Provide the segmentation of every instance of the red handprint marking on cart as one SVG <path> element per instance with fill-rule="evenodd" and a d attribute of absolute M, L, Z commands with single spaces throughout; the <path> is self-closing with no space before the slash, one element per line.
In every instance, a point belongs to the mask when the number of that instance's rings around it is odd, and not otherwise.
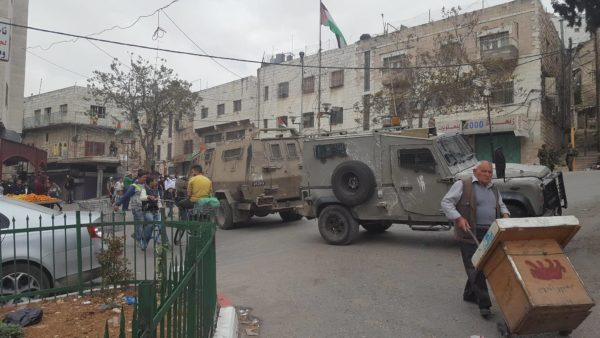
<path fill-rule="evenodd" d="M 555 260 L 545 259 L 544 261 L 548 263 L 546 267 L 542 261 L 538 260 L 534 263 L 528 260 L 524 262 L 530 266 L 530 271 L 533 277 L 537 279 L 545 280 L 562 279 L 562 273 L 566 271 L 565 267 L 563 267 L 559 261 Z"/>

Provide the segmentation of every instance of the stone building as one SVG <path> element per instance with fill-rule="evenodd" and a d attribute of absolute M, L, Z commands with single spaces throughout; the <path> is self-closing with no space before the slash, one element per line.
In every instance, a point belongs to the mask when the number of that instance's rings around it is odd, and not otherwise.
<path fill-rule="evenodd" d="M 573 74 L 573 100 L 574 112 L 577 117 L 576 123 L 577 131 L 577 137 L 576 144 L 579 149 L 595 149 L 598 141 L 596 135 L 598 125 L 596 119 L 596 80 L 595 73 L 596 71 L 594 45 L 594 41 L 590 39 L 578 45 L 572 62 Z M 600 31 L 597 35 L 599 40 L 598 44 L 600 47 Z"/>
<path fill-rule="evenodd" d="M 395 93 L 392 99 L 402 98 L 401 92 L 411 85 L 409 72 L 418 72 L 422 54 L 448 50 L 457 46 L 465 51 L 467 59 L 474 63 L 488 65 L 501 64 L 504 82 L 495 82 L 491 88 L 482 77 L 480 104 L 455 107 L 451 109 L 436 109 L 436 104 L 448 108 L 446 102 L 428 103 L 431 108 L 421 113 L 424 119 L 434 116 L 438 131 L 449 133 L 464 133 L 480 159 L 490 158 L 490 139 L 485 95 L 490 101 L 490 115 L 492 123 L 492 139 L 495 146 L 502 146 L 510 162 L 537 163 L 537 150 L 544 142 L 554 148 L 560 148 L 566 139 L 565 132 L 569 120 L 558 107 L 560 75 L 560 39 L 549 15 L 538 0 L 518 0 L 412 27 L 402 27 L 397 31 L 373 37 L 365 33 L 359 41 L 344 48 L 323 52 L 321 64 L 321 103 L 330 103 L 328 114 L 323 114 L 324 109 L 318 106 L 318 55 L 304 56 L 304 68 L 298 58 L 283 62 L 279 65 L 265 65 L 257 71 L 258 98 L 257 109 L 263 126 L 275 126 L 286 120 L 293 125 L 301 122 L 305 134 L 315 133 L 320 123 L 322 132 L 335 131 L 354 131 L 379 127 L 386 121 L 385 117 L 399 116 L 406 127 L 420 125 L 417 120 L 419 103 L 407 96 L 389 105 L 383 117 L 378 119 L 370 109 L 371 98 L 392 88 Z M 471 35 L 464 39 L 449 39 L 449 32 L 462 31 L 471 29 Z M 397 68 L 392 78 L 389 72 Z M 489 74 L 497 71 L 488 68 Z M 468 63 L 463 69 L 471 69 Z M 430 96 L 424 100 L 436 100 Z"/>
<path fill-rule="evenodd" d="M 123 176 L 125 171 L 139 168 L 139 147 L 133 139 L 129 127 L 122 114 L 123 110 L 112 106 L 105 105 L 102 101 L 92 97 L 86 87 L 74 86 L 24 98 L 23 142 L 44 150 L 48 153 L 47 172 L 49 177 L 62 186 L 66 173 L 73 175 L 76 183 L 75 199 L 84 199 L 96 197 L 106 194 L 105 183 L 110 176 Z"/>
<path fill-rule="evenodd" d="M 2 25 L 0 32 L 0 39 L 3 43 L 0 46 L 0 87 L 0 136 L 4 130 L 10 130 L 16 133 L 21 133 L 23 125 L 23 106 L 26 51 L 27 30 L 22 28 L 6 25 Z M 17 1 L 7 0 L 0 0 L 0 20 L 2 21 L 15 23 L 21 25 L 27 25 L 28 21 L 28 0 Z"/>

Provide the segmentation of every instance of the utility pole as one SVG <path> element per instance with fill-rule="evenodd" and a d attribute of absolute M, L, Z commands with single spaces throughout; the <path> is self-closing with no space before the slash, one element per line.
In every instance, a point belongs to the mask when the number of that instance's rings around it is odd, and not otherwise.
<path fill-rule="evenodd" d="M 304 118 L 303 115 L 303 105 L 304 83 L 304 55 L 305 55 L 303 51 L 299 53 L 301 65 L 301 78 L 300 109 L 300 117 L 299 130 L 299 134 L 302 135 L 303 131 Z M 313 82 L 313 89 L 314 87 L 314 80 Z"/>
<path fill-rule="evenodd" d="M 566 115 L 566 88 L 565 84 L 566 82 L 565 71 L 565 67 L 564 28 L 564 19 L 559 19 L 560 27 L 560 39 L 561 43 L 560 50 L 560 56 L 559 60 L 560 64 L 560 73 L 559 92 L 558 96 L 561 120 L 559 127 L 561 129 L 561 133 L 564 132 L 565 119 Z M 562 137 L 560 142 L 562 147 L 563 142 Z"/>

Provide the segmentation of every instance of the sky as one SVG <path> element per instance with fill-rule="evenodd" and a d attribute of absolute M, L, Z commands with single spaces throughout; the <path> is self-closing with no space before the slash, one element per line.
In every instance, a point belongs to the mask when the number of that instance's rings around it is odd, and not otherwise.
<path fill-rule="evenodd" d="M 94 37 L 113 41 L 188 52 L 261 61 L 266 55 L 291 52 L 298 58 L 298 51 L 305 51 L 308 55 L 316 53 L 318 47 L 319 25 L 319 0 L 287 1 L 283 0 L 35 0 L 29 0 L 28 26 L 86 36 L 97 33 Z M 154 63 L 159 57 L 183 79 L 192 82 L 192 90 L 196 91 L 255 74 L 259 64 L 217 60 L 204 57 L 180 55 L 79 39 L 75 41 L 64 36 L 29 30 L 27 40 L 25 96 L 42 93 L 75 85 L 85 86 L 95 70 L 107 72 L 113 57 L 127 64 L 130 58 L 140 56 Z M 421 0 L 417 1 L 397 0 L 323 0 L 349 44 L 356 42 L 362 33 L 377 35 L 383 33 L 384 21 L 391 31 L 402 24 L 409 26 L 426 23 L 430 14 L 433 19 L 439 18 L 441 9 L 456 6 L 473 10 L 505 2 L 507 0 L 446 0 Z M 327 49 L 336 47 L 335 37 L 327 27 L 322 27 L 322 46 Z M 550 10 L 550 0 L 541 0 L 544 6 Z"/>

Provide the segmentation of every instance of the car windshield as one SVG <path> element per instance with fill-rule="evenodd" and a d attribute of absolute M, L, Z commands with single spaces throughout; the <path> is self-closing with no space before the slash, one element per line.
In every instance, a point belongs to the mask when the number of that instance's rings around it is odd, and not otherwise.
<path fill-rule="evenodd" d="M 437 142 L 438 147 L 443 156 L 448 164 L 448 165 L 452 166 L 472 160 L 474 157 L 472 150 L 465 140 L 463 139 L 461 135 L 454 135 L 452 136 L 448 136 L 440 137 Z"/>

